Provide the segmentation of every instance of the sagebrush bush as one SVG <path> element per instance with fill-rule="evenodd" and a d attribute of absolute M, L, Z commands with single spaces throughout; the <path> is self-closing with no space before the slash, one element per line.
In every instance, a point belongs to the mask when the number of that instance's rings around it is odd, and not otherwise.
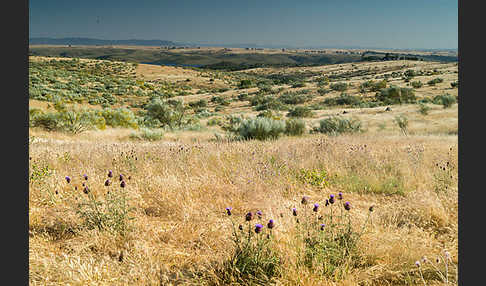
<path fill-rule="evenodd" d="M 422 87 L 423 85 L 424 84 L 420 81 L 415 81 L 411 82 L 412 87 L 417 89 Z"/>
<path fill-rule="evenodd" d="M 314 116 L 314 114 L 310 108 L 305 106 L 298 106 L 292 109 L 287 113 L 287 117 L 300 117 L 298 118 L 306 117 L 310 117 Z"/>
<path fill-rule="evenodd" d="M 409 88 L 403 88 L 396 86 L 391 86 L 391 87 L 383 89 L 376 95 L 376 99 L 385 103 L 386 104 L 393 104 L 412 103 L 416 103 L 416 98 L 413 89 Z"/>
<path fill-rule="evenodd" d="M 248 119 L 243 120 L 237 129 L 236 132 L 241 138 L 246 140 L 250 139 L 265 140 L 272 139 L 276 139 L 280 137 L 285 131 L 285 122 L 280 120 L 274 120 L 269 118 L 261 117 L 254 118 Z"/>
<path fill-rule="evenodd" d="M 139 128 L 138 127 L 137 119 L 134 113 L 130 110 L 126 108 L 119 108 L 115 109 L 105 108 L 98 113 L 104 118 L 107 125 L 114 127 Z"/>
<path fill-rule="evenodd" d="M 359 119 L 355 118 L 350 119 L 346 118 L 342 118 L 335 116 L 319 120 L 319 126 L 313 128 L 313 132 L 323 133 L 326 134 L 335 135 L 344 133 L 348 133 L 363 132 L 362 125 L 361 121 Z"/>
<path fill-rule="evenodd" d="M 306 131 L 306 124 L 304 120 L 300 119 L 289 119 L 285 121 L 285 134 L 291 136 L 302 136 Z"/>
<path fill-rule="evenodd" d="M 430 107 L 426 105 L 423 103 L 419 103 L 419 108 L 418 112 L 423 115 L 428 115 L 429 111 L 430 111 Z"/>
<path fill-rule="evenodd" d="M 145 121 L 144 125 L 151 127 L 163 127 L 167 126 L 171 128 L 171 129 L 177 126 L 179 127 L 183 124 L 183 120 L 185 113 L 185 109 L 182 102 L 178 101 L 163 101 L 158 97 L 156 97 L 151 99 L 151 100 L 145 107 L 146 112 L 145 117 Z"/>
<path fill-rule="evenodd" d="M 407 135 L 408 123 L 409 125 L 408 119 L 406 116 L 402 115 L 399 115 L 395 117 L 394 120 L 395 121 L 397 125 L 403 133 L 405 135 Z"/>
<path fill-rule="evenodd" d="M 148 128 L 141 128 L 139 132 L 130 134 L 129 138 L 139 140 L 155 141 L 160 140 L 164 137 L 164 132 L 160 130 L 156 130 Z"/>
<path fill-rule="evenodd" d="M 341 95 L 337 97 L 327 98 L 322 102 L 324 105 L 334 106 L 338 105 L 342 105 L 357 106 L 363 103 L 363 101 L 359 96 L 355 96 L 349 95 L 345 93 L 342 93 Z"/>
<path fill-rule="evenodd" d="M 457 102 L 456 98 L 452 95 L 448 94 L 442 94 L 444 95 L 439 95 L 435 96 L 432 100 L 434 104 L 441 104 L 445 110 L 446 107 L 447 108 L 451 107 L 453 104 Z"/>
<path fill-rule="evenodd" d="M 348 88 L 348 84 L 343 82 L 337 82 L 339 83 L 334 83 L 330 85 L 330 87 L 332 90 L 339 91 L 346 91 Z"/>

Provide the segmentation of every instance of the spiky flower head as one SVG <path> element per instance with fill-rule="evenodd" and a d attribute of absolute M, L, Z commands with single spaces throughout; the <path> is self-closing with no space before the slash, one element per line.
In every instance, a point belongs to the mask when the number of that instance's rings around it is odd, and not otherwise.
<path fill-rule="evenodd" d="M 255 233 L 260 233 L 263 227 L 263 225 L 261 224 L 256 224 L 255 227 Z"/>
<path fill-rule="evenodd" d="M 83 190 L 84 193 L 87 194 L 91 191 L 89 189 L 86 185 Z"/>
<path fill-rule="evenodd" d="M 108 175 L 108 177 L 111 177 L 109 178 L 113 177 L 113 173 L 112 170 L 109 170 Z"/>
<path fill-rule="evenodd" d="M 83 177 L 85 180 L 88 180 L 88 175 L 86 174 L 84 174 Z"/>
<path fill-rule="evenodd" d="M 243 231 L 243 225 L 240 224 L 238 228 L 239 228 L 240 231 Z"/>
<path fill-rule="evenodd" d="M 66 176 L 65 179 L 67 182 L 68 183 L 72 182 L 71 181 L 71 178 L 68 176 Z"/>
<path fill-rule="evenodd" d="M 345 210 L 349 211 L 351 207 L 349 202 L 345 202 L 344 206 Z"/>
<path fill-rule="evenodd" d="M 259 219 L 263 218 L 262 217 L 262 213 L 259 209 L 256 213 Z"/>
<path fill-rule="evenodd" d="M 252 212 L 248 212 L 245 217 L 246 222 L 247 221 L 251 221 L 253 218 L 253 213 Z"/>
<path fill-rule="evenodd" d="M 313 211 L 316 212 L 318 211 L 319 205 L 320 204 L 316 203 L 314 205 Z"/>
<path fill-rule="evenodd" d="M 231 213 L 232 207 L 226 207 L 226 211 L 229 217 L 230 215 L 231 217 Z"/>
<path fill-rule="evenodd" d="M 329 199 L 329 203 L 332 204 L 335 202 L 334 196 L 335 197 L 333 194 L 331 194 Z"/>
<path fill-rule="evenodd" d="M 274 228 L 274 220 L 272 219 L 270 219 L 267 225 L 268 228 L 270 229 Z"/>
<path fill-rule="evenodd" d="M 124 180 L 124 175 L 122 174 L 119 175 L 119 180 L 122 181 Z"/>
<path fill-rule="evenodd" d="M 295 208 L 292 209 L 293 213 L 293 216 L 297 216 L 297 209 Z"/>
<path fill-rule="evenodd" d="M 329 201 L 330 200 L 326 199 L 325 204 L 325 206 L 328 206 L 329 205 Z"/>
<path fill-rule="evenodd" d="M 417 261 L 416 260 L 415 265 L 420 268 L 421 265 L 419 261 Z"/>
<path fill-rule="evenodd" d="M 338 199 L 340 200 L 344 199 L 343 198 L 342 192 L 339 192 L 338 195 Z"/>
<path fill-rule="evenodd" d="M 107 186 L 111 185 L 111 181 L 108 179 L 107 179 L 104 184 L 106 186 Z"/>
<path fill-rule="evenodd" d="M 323 231 L 325 227 L 325 224 L 320 224 L 320 230 Z"/>
<path fill-rule="evenodd" d="M 123 179 L 120 184 L 120 185 L 123 189 L 126 185 L 125 181 Z"/>
<path fill-rule="evenodd" d="M 301 202 L 303 204 L 307 204 L 309 199 L 309 197 L 307 196 L 303 196 Z"/>

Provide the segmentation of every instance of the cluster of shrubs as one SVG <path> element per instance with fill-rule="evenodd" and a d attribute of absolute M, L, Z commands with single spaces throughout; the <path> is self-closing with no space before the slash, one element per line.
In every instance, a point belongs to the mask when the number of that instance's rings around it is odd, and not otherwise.
<path fill-rule="evenodd" d="M 380 81 L 376 82 L 372 80 L 370 80 L 363 83 L 359 86 L 359 89 L 361 93 L 370 92 L 376 92 L 387 87 L 387 81 L 385 80 Z"/>
<path fill-rule="evenodd" d="M 428 85 L 431 86 L 435 86 L 435 84 L 440 83 L 444 82 L 443 81 L 443 79 L 441 78 L 437 78 L 433 79 L 427 82 Z"/>
<path fill-rule="evenodd" d="M 302 136 L 306 131 L 306 126 L 305 121 L 298 119 L 286 119 L 288 120 L 275 119 L 271 115 L 264 115 L 246 119 L 240 116 L 227 116 L 224 121 L 220 123 L 221 128 L 233 135 L 233 139 L 238 140 L 248 140 L 252 139 L 261 140 L 268 140 L 277 139 L 283 135 L 294 136 Z"/>

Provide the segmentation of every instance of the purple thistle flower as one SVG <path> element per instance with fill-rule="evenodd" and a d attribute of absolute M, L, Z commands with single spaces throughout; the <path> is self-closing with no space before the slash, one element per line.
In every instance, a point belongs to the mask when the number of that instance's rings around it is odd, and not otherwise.
<path fill-rule="evenodd" d="M 344 204 L 344 208 L 348 211 L 349 211 L 351 207 L 350 208 L 350 204 L 351 203 L 347 202 Z"/>
<path fill-rule="evenodd" d="M 68 176 L 65 177 L 65 178 L 68 184 L 69 183 L 71 182 L 71 178 Z"/>
<path fill-rule="evenodd" d="M 88 175 L 86 174 L 84 174 L 83 177 L 85 180 L 88 180 Z"/>
<path fill-rule="evenodd" d="M 325 224 L 320 224 L 320 230 L 323 231 L 325 227 Z"/>
<path fill-rule="evenodd" d="M 329 201 L 330 200 L 326 199 L 325 204 L 325 206 L 328 206 L 329 205 Z"/>
<path fill-rule="evenodd" d="M 259 209 L 256 213 L 259 219 L 263 218 L 262 217 L 262 213 Z"/>
<path fill-rule="evenodd" d="M 343 199 L 342 192 L 339 192 L 338 195 L 338 199 L 341 200 Z"/>
<path fill-rule="evenodd" d="M 252 212 L 248 212 L 245 217 L 246 222 L 247 221 L 251 221 L 253 218 L 253 213 Z"/>
<path fill-rule="evenodd" d="M 318 211 L 319 205 L 320 204 L 316 203 L 314 205 L 313 211 L 316 212 Z"/>
<path fill-rule="evenodd" d="M 263 225 L 261 224 L 256 224 L 255 227 L 255 233 L 260 233 L 263 227 Z"/>
<path fill-rule="evenodd" d="M 293 216 L 297 216 L 297 209 L 295 208 L 292 209 L 293 213 Z"/>
<path fill-rule="evenodd" d="M 230 215 L 231 217 L 231 212 L 232 208 L 231 207 L 227 207 L 226 210 L 226 211 L 229 217 Z"/>
<path fill-rule="evenodd" d="M 309 197 L 307 196 L 303 196 L 301 202 L 303 204 L 307 204 L 309 199 Z"/>
<path fill-rule="evenodd" d="M 270 219 L 267 225 L 268 228 L 271 229 L 274 227 L 274 220 L 272 219 Z"/>
<path fill-rule="evenodd" d="M 83 190 L 84 193 L 87 194 L 91 191 L 89 189 L 86 185 Z"/>
<path fill-rule="evenodd" d="M 329 203 L 332 204 L 335 202 L 334 197 L 334 196 L 335 195 L 331 194 L 329 199 Z"/>
<path fill-rule="evenodd" d="M 104 184 L 106 186 L 107 186 L 111 185 L 111 181 L 108 179 L 107 179 Z"/>
<path fill-rule="evenodd" d="M 119 175 L 119 180 L 122 181 L 124 180 L 124 175 L 122 174 Z"/>
<path fill-rule="evenodd" d="M 108 175 L 108 177 L 111 177 L 109 178 L 113 177 L 113 173 L 112 170 L 109 170 Z"/>
<path fill-rule="evenodd" d="M 125 181 L 122 180 L 120 184 L 120 185 L 123 189 L 126 185 Z"/>

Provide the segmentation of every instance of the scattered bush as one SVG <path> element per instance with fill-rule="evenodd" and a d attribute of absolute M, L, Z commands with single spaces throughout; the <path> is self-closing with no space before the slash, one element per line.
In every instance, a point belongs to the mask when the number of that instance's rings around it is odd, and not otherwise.
<path fill-rule="evenodd" d="M 454 81 L 456 82 L 451 82 L 450 84 L 452 88 L 454 88 L 458 87 L 459 83 L 459 81 Z"/>
<path fill-rule="evenodd" d="M 300 119 L 287 119 L 285 123 L 285 134 L 291 136 L 302 136 L 306 131 L 306 125 L 304 120 Z"/>
<path fill-rule="evenodd" d="M 327 98 L 322 102 L 324 105 L 333 106 L 342 105 L 357 106 L 363 103 L 362 99 L 360 97 L 356 96 L 352 96 L 345 93 L 342 93 L 340 96 L 331 98 Z"/>
<path fill-rule="evenodd" d="M 344 133 L 348 133 L 363 132 L 361 120 L 357 119 L 340 118 L 336 116 L 333 116 L 319 121 L 319 126 L 312 129 L 315 134 L 316 132 L 333 135 L 336 135 Z"/>
<path fill-rule="evenodd" d="M 421 88 L 423 85 L 424 84 L 420 81 L 415 81 L 411 82 L 412 87 L 416 89 Z"/>
<path fill-rule="evenodd" d="M 341 82 L 337 83 L 334 83 L 330 85 L 330 88 L 333 90 L 338 91 L 342 91 L 342 92 L 347 90 L 348 86 L 348 84 L 346 83 Z"/>
<path fill-rule="evenodd" d="M 443 109 L 451 107 L 453 104 L 457 102 L 456 98 L 453 96 L 449 94 L 445 94 L 443 95 L 438 95 L 434 97 L 432 101 L 433 101 L 434 104 L 439 104 L 443 105 Z"/>
<path fill-rule="evenodd" d="M 298 118 L 306 117 L 310 117 L 314 116 L 314 114 L 311 109 L 305 106 L 298 106 L 292 109 L 287 113 L 287 117 L 300 117 Z"/>
<path fill-rule="evenodd" d="M 429 111 L 430 111 L 430 107 L 422 103 L 419 103 L 419 110 L 418 110 L 420 114 L 424 115 L 428 115 Z"/>
<path fill-rule="evenodd" d="M 376 95 L 376 99 L 386 104 L 393 104 L 412 103 L 416 103 L 416 98 L 413 89 L 409 88 L 403 88 L 396 86 L 392 86 L 382 90 Z"/>
<path fill-rule="evenodd" d="M 253 139 L 262 140 L 275 139 L 280 138 L 281 134 L 285 132 L 285 122 L 280 120 L 275 120 L 268 118 L 262 117 L 254 118 L 243 120 L 239 126 L 236 133 L 244 140 Z"/>
<path fill-rule="evenodd" d="M 428 85 L 433 86 L 438 83 L 442 83 L 443 81 L 443 79 L 441 78 L 437 78 L 433 79 L 427 82 Z"/>
<path fill-rule="evenodd" d="M 157 141 L 162 139 L 164 135 L 163 131 L 151 129 L 149 128 L 141 128 L 139 132 L 137 133 L 131 133 L 129 137 L 129 138 L 138 140 Z"/>

